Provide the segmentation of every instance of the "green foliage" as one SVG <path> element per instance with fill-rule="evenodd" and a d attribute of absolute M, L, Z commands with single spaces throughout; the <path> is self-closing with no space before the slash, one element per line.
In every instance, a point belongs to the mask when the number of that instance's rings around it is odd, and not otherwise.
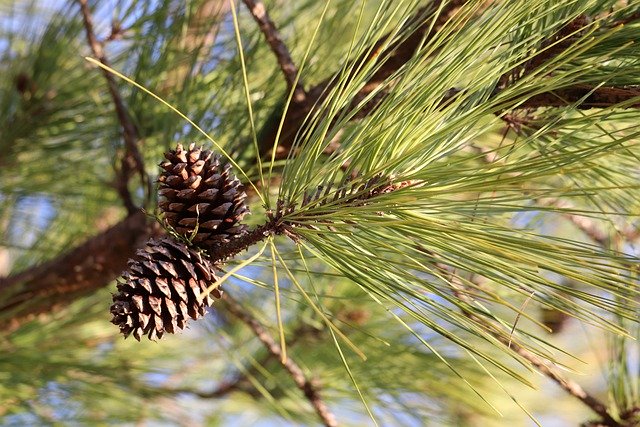
<path fill-rule="evenodd" d="M 385 63 L 385 47 L 409 38 L 417 24 L 408 19 L 429 1 L 265 2 L 299 67 L 306 90 L 330 78 L 335 79 L 300 131 L 286 160 L 256 162 L 261 130 L 279 125 L 289 95 L 276 60 L 245 7 L 237 9 L 241 58 L 231 13 L 211 17 L 206 28 L 192 28 L 203 2 L 176 3 L 139 0 L 95 7 L 96 32 L 108 38 L 111 19 L 123 28 L 105 47 L 112 67 L 163 99 L 202 128 L 260 186 L 265 205 L 254 197 L 251 224 L 266 223 L 265 210 L 276 209 L 279 200 L 289 207 L 282 219 L 299 240 L 277 237 L 260 256 L 222 285 L 272 333 L 285 337 L 287 353 L 321 384 L 323 397 L 344 423 L 358 425 L 376 420 L 383 425 L 486 425 L 554 415 L 554 408 L 537 406 L 542 394 L 526 388 L 541 386 L 529 363 L 510 346 L 519 346 L 570 371 L 580 371 L 593 352 L 572 342 L 576 332 L 549 338 L 536 315 L 542 307 L 578 318 L 594 341 L 607 343 L 610 354 L 605 363 L 609 403 L 616 417 L 638 406 L 638 373 L 633 364 L 639 307 L 638 254 L 632 241 L 617 245 L 626 230 L 637 226 L 640 209 L 640 113 L 637 100 L 587 110 L 571 106 L 518 109 L 534 96 L 573 87 L 640 86 L 640 22 L 617 23 L 638 12 L 636 7 L 620 7 L 612 0 L 468 2 L 402 66 L 353 107 L 355 97 Z M 251 424 L 265 417 L 280 417 L 292 423 L 317 423 L 317 416 L 281 366 L 239 321 L 216 309 L 185 333 L 154 343 L 122 342 L 106 317 L 109 292 L 98 292 L 49 317 L 31 322 L 0 338 L 0 414 L 5 422 L 94 422 L 117 423 L 153 420 L 172 423 Z M 1 25 L 3 80 L 0 84 L 0 217 L 3 245 L 16 271 L 55 257 L 123 214 L 113 184 L 124 146 L 104 77 L 81 57 L 89 54 L 77 4 L 71 2 L 55 11 L 19 4 L 0 5 L 5 20 L 44 22 L 42 26 Z M 204 141 L 199 131 L 145 92 L 118 79 L 118 88 L 138 129 L 147 172 L 154 178 L 163 152 L 177 142 Z M 591 220 L 610 239 L 604 246 L 573 226 L 575 216 Z M 579 423 L 590 418 L 567 396 L 562 405 L 578 415 L 566 422 Z M 362 187 L 382 178 L 389 190 L 371 197 Z M 221 396 L 196 397 L 229 382 L 236 384 Z M 592 17 L 586 26 L 555 37 L 582 16 Z M 543 49 L 553 53 L 541 66 L 529 69 Z M 386 34 L 390 36 L 371 61 L 371 46 Z M 134 178 L 129 185 L 139 202 L 144 190 Z M 235 260 L 237 264 L 257 253 L 257 247 Z M 209 31 L 217 35 L 211 45 L 201 36 Z M 25 200 L 40 201 L 35 210 Z M 374 110 L 368 101 L 382 99 Z"/>

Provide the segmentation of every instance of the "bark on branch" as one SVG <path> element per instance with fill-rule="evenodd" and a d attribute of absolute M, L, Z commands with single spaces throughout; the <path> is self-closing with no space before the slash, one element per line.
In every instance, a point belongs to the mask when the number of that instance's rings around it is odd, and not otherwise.
<path fill-rule="evenodd" d="M 56 308 L 67 304 L 112 282 L 126 267 L 127 260 L 134 256 L 136 249 L 142 246 L 147 239 L 157 232 L 154 228 L 148 225 L 146 215 L 139 210 L 105 231 L 95 236 L 66 254 L 38 266 L 5 278 L 0 278 L 0 330 L 11 330 L 17 327 L 23 322 L 31 319 L 36 315 L 49 312 Z"/>
<path fill-rule="evenodd" d="M 575 85 L 577 86 L 547 92 L 532 96 L 523 103 L 519 108 L 558 107 L 568 106 L 576 104 L 578 109 L 606 108 L 619 104 L 624 104 L 626 108 L 640 108 L 640 87 L 635 86 L 623 87 L 613 87 L 609 86 L 597 87 L 590 85 Z"/>
<path fill-rule="evenodd" d="M 305 102 L 307 95 L 303 88 L 301 82 L 297 81 L 298 75 L 298 69 L 292 59 L 288 49 L 273 22 L 269 16 L 263 3 L 259 0 L 243 0 L 248 9 L 264 35 L 266 40 L 277 59 L 279 65 L 284 75 L 289 92 L 294 87 L 293 101 L 298 102 Z"/>

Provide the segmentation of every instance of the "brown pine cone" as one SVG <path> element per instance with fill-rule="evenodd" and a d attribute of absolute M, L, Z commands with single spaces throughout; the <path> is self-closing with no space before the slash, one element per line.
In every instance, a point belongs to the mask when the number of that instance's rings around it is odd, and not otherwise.
<path fill-rule="evenodd" d="M 226 243 L 246 232 L 246 226 L 239 223 L 249 211 L 244 201 L 246 197 L 240 182 L 230 171 L 230 164 L 220 165 L 220 156 L 214 154 L 209 150 L 204 150 L 192 143 L 186 151 L 180 143 L 176 148 L 165 154 L 166 160 L 159 165 L 164 170 L 159 177 L 159 207 L 163 211 L 166 222 L 179 234 L 191 240 L 193 244 L 205 248 Z"/>
<path fill-rule="evenodd" d="M 215 298 L 221 298 L 221 290 L 215 289 L 200 301 L 196 298 L 218 279 L 215 275 L 214 265 L 199 253 L 183 244 L 167 238 L 149 240 L 146 248 L 137 251 L 137 259 L 129 261 L 129 269 L 123 276 L 126 282 L 118 282 L 117 287 L 119 292 L 113 295 L 113 303 L 110 310 L 113 315 L 111 322 L 119 326 L 126 339 L 131 333 L 139 341 L 144 334 L 151 340 L 161 338 L 165 332 L 174 333 L 185 327 L 188 318 L 196 319 L 204 315 L 206 308 L 212 304 Z"/>

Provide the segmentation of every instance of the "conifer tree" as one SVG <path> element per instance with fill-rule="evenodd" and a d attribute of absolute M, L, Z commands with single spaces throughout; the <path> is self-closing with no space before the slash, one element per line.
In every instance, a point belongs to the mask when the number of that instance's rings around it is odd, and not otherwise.
<path fill-rule="evenodd" d="M 298 425 L 552 425 L 627 427 L 640 425 L 638 350 L 640 302 L 640 4 L 616 0 L 398 0 L 264 1 L 196 0 L 185 2 L 135 0 L 42 2 L 33 0 L 1 4 L 0 161 L 0 423 L 8 425 L 162 423 L 170 425 L 252 425 L 260 421 Z"/>

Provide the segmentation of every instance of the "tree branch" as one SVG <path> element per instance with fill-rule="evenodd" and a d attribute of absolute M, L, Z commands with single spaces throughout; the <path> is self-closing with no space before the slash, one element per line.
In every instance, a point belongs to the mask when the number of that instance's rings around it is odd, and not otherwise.
<path fill-rule="evenodd" d="M 278 220 L 272 219 L 266 223 L 226 243 L 207 248 L 207 253 L 213 262 L 223 261 L 234 256 L 244 250 L 265 239 L 272 234 L 281 234 L 281 227 Z"/>
<path fill-rule="evenodd" d="M 452 0 L 441 6 L 447 0 L 437 0 L 432 5 L 419 9 L 407 22 L 408 29 L 417 22 L 422 22 L 410 36 L 391 44 L 382 51 L 390 36 L 386 35 L 376 42 L 367 55 L 357 59 L 354 64 L 364 63 L 373 60 L 382 61 L 380 66 L 355 97 L 349 109 L 352 109 L 381 85 L 413 56 L 419 47 L 431 40 L 466 1 L 462 0 Z M 573 86 L 536 94 L 518 105 L 515 110 L 543 107 L 563 107 L 575 105 L 580 109 L 605 108 L 617 105 L 622 105 L 627 108 L 640 108 L 640 87 L 636 86 L 619 87 L 613 86 L 604 86 L 598 87 L 586 84 L 578 84 Z M 333 76 L 308 90 L 307 101 L 299 103 L 294 102 L 286 112 L 281 112 L 282 104 L 276 107 L 260 133 L 260 145 L 262 155 L 266 155 L 273 146 L 280 121 L 284 113 L 283 125 L 275 158 L 283 159 L 288 156 L 294 139 L 301 129 L 305 120 L 321 102 L 337 79 Z M 577 35 L 592 22 L 588 17 L 581 15 L 572 20 L 542 43 L 539 52 L 523 65 L 507 73 L 501 78 L 495 93 L 496 95 L 513 83 L 543 66 L 543 64 L 571 46 L 579 39 Z M 375 110 L 389 92 L 383 90 L 354 116 L 353 120 L 361 119 Z M 443 105 L 452 97 L 459 93 L 459 89 L 452 89 L 446 93 Z M 425 17 L 438 12 L 433 21 Z M 628 19 L 635 19 L 635 14 Z M 614 22 L 611 26 L 619 25 Z"/>
<path fill-rule="evenodd" d="M 137 128 L 130 118 L 111 74 L 104 72 L 120 124 L 127 149 L 116 184 L 117 189 L 129 213 L 128 217 L 104 232 L 89 239 L 77 247 L 45 263 L 8 277 L 0 277 L 0 331 L 10 331 L 36 316 L 53 311 L 111 283 L 126 267 L 127 260 L 135 256 L 136 250 L 141 247 L 148 238 L 162 233 L 156 224 L 149 225 L 144 214 L 134 206 L 127 185 L 132 170 L 144 170 L 142 163 L 135 160 L 141 157 L 136 144 L 139 140 Z M 212 44 L 217 24 L 206 34 L 204 42 L 197 35 L 207 16 L 218 16 L 227 10 L 226 2 L 220 4 L 215 0 L 206 0 L 198 9 L 196 15 L 189 25 L 187 46 L 192 50 L 199 46 Z M 108 64 L 101 44 L 95 36 L 91 14 L 86 0 L 78 0 L 81 10 L 88 42 L 95 57 L 103 63 Z M 149 181 L 143 185 L 151 186 Z"/>
<path fill-rule="evenodd" d="M 405 24 L 407 28 L 417 27 L 415 31 L 407 38 L 391 43 L 387 46 L 391 34 L 385 35 L 372 46 L 369 52 L 351 63 L 355 64 L 363 64 L 370 61 L 384 61 L 359 92 L 350 107 L 352 109 L 363 99 L 372 92 L 411 58 L 420 46 L 432 39 L 457 10 L 469 0 L 437 0 L 428 6 L 418 9 L 414 15 Z M 308 116 L 321 102 L 337 81 L 336 77 L 341 71 L 308 90 L 306 99 L 302 102 L 292 102 L 287 111 L 282 112 L 282 105 L 277 106 L 263 127 L 260 133 L 260 150 L 262 155 L 266 155 L 273 146 L 278 132 L 279 124 L 284 114 L 284 119 L 277 150 L 275 154 L 275 159 L 283 159 L 287 157 L 291 148 L 293 141 Z M 364 108 L 370 112 L 378 105 L 381 99 L 377 99 L 370 105 Z"/>
<path fill-rule="evenodd" d="M 465 316 L 477 323 L 503 344 L 526 360 L 539 371 L 556 383 L 565 391 L 578 399 L 600 416 L 603 424 L 610 427 L 623 426 L 614 420 L 608 411 L 605 404 L 587 392 L 577 383 L 563 377 L 557 369 L 526 349 L 506 337 L 495 328 L 493 324 L 467 310 L 461 309 Z M 590 218 L 570 213 L 565 213 L 562 215 L 570 221 L 597 244 L 606 249 L 609 243 L 609 236 L 593 222 Z M 436 267 L 445 275 L 449 277 L 449 283 L 455 296 L 469 305 L 473 304 L 473 300 L 469 295 L 466 287 L 457 277 L 452 269 L 445 265 L 436 262 Z M 483 158 L 486 163 L 495 163 L 491 152 L 485 152 L 479 147 L 473 147 Z M 632 229 L 623 230 L 623 237 L 629 241 L 633 241 L 638 237 Z M 556 199 L 546 199 L 543 205 L 550 206 L 563 207 L 564 203 Z"/>
<path fill-rule="evenodd" d="M 194 395 L 202 399 L 216 399 L 225 397 L 230 393 L 237 390 L 242 390 L 243 388 L 242 384 L 247 380 L 247 376 L 244 374 L 240 374 L 234 379 L 222 382 L 214 389 L 210 391 L 202 391 L 190 388 L 170 388 L 172 387 L 159 388 L 159 390 L 174 393 L 186 393 Z M 270 353 L 268 357 L 273 357 Z"/>
<path fill-rule="evenodd" d="M 159 229 L 148 226 L 146 215 L 139 210 L 100 234 L 95 236 L 66 254 L 38 266 L 5 278 L 0 278 L 0 330 L 13 330 L 25 321 L 69 303 L 80 297 L 105 286 L 117 277 L 126 267 L 127 260 L 135 255 L 135 250 L 143 245 L 148 238 L 157 233 Z"/>
<path fill-rule="evenodd" d="M 140 136 L 137 128 L 131 119 L 125 107 L 114 78 L 107 70 L 101 69 L 107 82 L 108 88 L 115 107 L 116 113 L 122 129 L 125 146 L 125 153 L 121 161 L 121 168 L 119 172 L 116 187 L 127 210 L 130 214 L 139 209 L 133 202 L 128 186 L 129 178 L 134 170 L 140 175 L 142 187 L 146 189 L 148 198 L 152 191 L 152 184 L 144 168 L 143 160 L 138 147 Z M 94 30 L 93 21 L 87 0 L 77 0 L 80 7 L 88 43 L 94 55 L 103 65 L 110 66 L 104 53 L 102 45 L 97 39 Z"/>
<path fill-rule="evenodd" d="M 579 400 L 594 412 L 601 417 L 603 422 L 610 427 L 623 427 L 609 413 L 605 404 L 582 388 L 578 383 L 562 376 L 558 369 L 525 348 L 514 342 L 487 320 L 476 315 L 467 309 L 460 308 L 464 315 L 477 324 L 512 351 L 526 360 L 540 372 L 553 381 L 569 394 Z M 445 275 L 449 278 L 448 282 L 451 287 L 454 294 L 458 299 L 470 305 L 474 303 L 473 298 L 469 296 L 466 286 L 458 279 L 454 272 L 447 266 L 436 262 L 436 267 Z"/>
<path fill-rule="evenodd" d="M 279 65 L 284 75 L 289 92 L 294 87 L 294 94 L 293 98 L 294 102 L 302 103 L 306 101 L 307 95 L 301 83 L 295 81 L 298 77 L 298 69 L 292 59 L 288 49 L 273 22 L 270 18 L 263 3 L 259 0 L 242 0 L 248 9 L 264 35 L 266 40 L 277 59 Z"/>
<path fill-rule="evenodd" d="M 578 84 L 574 86 L 534 95 L 516 108 L 561 107 L 576 104 L 578 109 L 604 108 L 619 104 L 626 104 L 626 108 L 640 108 L 640 87 L 635 86 L 621 87 L 604 86 L 600 87 L 586 84 Z M 498 85 L 498 91 L 502 90 L 542 67 L 546 62 L 556 57 L 579 41 L 581 33 L 591 25 L 593 20 L 585 15 L 579 15 L 562 27 L 554 34 L 542 42 L 538 52 L 521 66 L 514 69 L 502 76 Z M 636 102 L 630 103 L 634 98 L 639 98 Z M 612 27 L 619 25 L 619 23 L 613 23 Z"/>
<path fill-rule="evenodd" d="M 620 87 L 602 86 L 604 87 L 596 87 L 584 84 L 542 93 L 533 96 L 517 107 L 519 108 L 560 107 L 575 105 L 579 109 L 608 108 L 615 105 L 622 104 L 627 108 L 640 108 L 640 87 L 636 86 Z"/>
<path fill-rule="evenodd" d="M 604 249 L 609 249 L 610 238 L 609 234 L 595 222 L 590 217 L 571 212 L 571 204 L 566 201 L 555 198 L 548 198 L 540 199 L 534 198 L 534 201 L 540 206 L 568 209 L 559 213 L 581 231 L 595 243 L 596 243 Z M 618 235 L 627 242 L 632 243 L 640 238 L 640 230 L 630 225 L 626 225 L 621 230 L 616 230 Z M 469 147 L 480 155 L 484 163 L 489 164 L 498 162 L 495 152 L 473 144 Z M 509 127 L 519 134 L 523 132 L 516 126 L 509 124 Z"/>
<path fill-rule="evenodd" d="M 284 368 L 288 371 L 296 385 L 305 395 L 326 427 L 334 427 L 338 425 L 334 415 L 329 410 L 325 402 L 322 399 L 318 387 L 306 378 L 301 368 L 289 357 L 282 364 Z M 281 348 L 276 343 L 264 327 L 254 318 L 236 301 L 230 297 L 227 292 L 223 297 L 229 312 L 247 325 L 270 353 L 281 361 L 282 355 Z"/>
<path fill-rule="evenodd" d="M 259 397 L 263 395 L 250 383 L 249 378 L 260 372 L 257 366 L 264 367 L 276 358 L 272 353 L 268 352 L 253 364 L 235 375 L 233 379 L 223 381 L 210 391 L 203 391 L 191 388 L 181 387 L 162 387 L 158 390 L 173 393 L 185 393 L 192 394 L 203 399 L 215 399 L 222 398 L 232 392 L 237 391 L 246 393 L 253 397 Z M 302 339 L 309 336 L 313 336 L 317 337 L 322 334 L 322 330 L 307 326 L 303 324 L 295 329 L 292 333 L 292 338 L 286 342 L 289 349 Z M 222 303 L 227 302 L 223 298 Z"/>

